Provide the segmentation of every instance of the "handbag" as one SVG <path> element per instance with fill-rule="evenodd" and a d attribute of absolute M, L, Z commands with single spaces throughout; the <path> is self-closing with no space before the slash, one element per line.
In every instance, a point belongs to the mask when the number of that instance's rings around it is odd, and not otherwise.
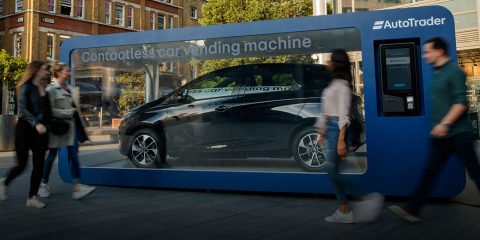
<path fill-rule="evenodd" d="M 67 133 L 69 129 L 69 123 L 63 120 L 57 118 L 53 118 L 52 120 L 51 118 L 50 130 L 53 134 L 58 135 L 62 135 Z"/>

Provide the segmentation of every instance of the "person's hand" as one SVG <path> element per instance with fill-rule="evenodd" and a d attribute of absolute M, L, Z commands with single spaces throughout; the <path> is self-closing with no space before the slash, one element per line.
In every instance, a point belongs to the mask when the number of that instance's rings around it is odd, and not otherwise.
<path fill-rule="evenodd" d="M 434 137 L 442 137 L 447 135 L 449 130 L 449 126 L 446 124 L 438 124 L 432 129 L 431 134 Z"/>
<path fill-rule="evenodd" d="M 320 129 L 319 127 L 318 133 L 322 136 L 324 136 L 326 132 L 326 128 L 325 127 L 321 127 Z"/>
<path fill-rule="evenodd" d="M 343 140 L 339 140 L 337 144 L 337 152 L 338 156 L 342 159 L 347 157 L 347 151 L 345 142 Z"/>
<path fill-rule="evenodd" d="M 75 113 L 77 112 L 77 109 L 76 108 L 72 108 L 72 112 Z"/>
<path fill-rule="evenodd" d="M 323 145 L 325 141 L 324 137 L 322 136 L 324 135 L 319 134 L 319 136 L 318 136 L 316 144 L 319 145 Z"/>
<path fill-rule="evenodd" d="M 44 125 L 40 123 L 39 123 L 35 126 L 37 131 L 40 135 L 41 135 L 46 133 L 47 129 L 46 129 L 45 125 Z"/>

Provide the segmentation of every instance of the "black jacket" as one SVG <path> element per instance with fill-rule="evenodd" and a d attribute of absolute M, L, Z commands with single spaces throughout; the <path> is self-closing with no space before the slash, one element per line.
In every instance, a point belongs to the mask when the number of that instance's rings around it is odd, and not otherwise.
<path fill-rule="evenodd" d="M 48 97 L 48 93 L 43 97 L 39 95 L 38 87 L 30 82 L 28 82 L 21 86 L 18 103 L 18 113 L 19 119 L 26 119 L 33 128 L 39 123 L 46 125 L 48 125 L 51 118 L 51 111 L 49 102 Z"/>

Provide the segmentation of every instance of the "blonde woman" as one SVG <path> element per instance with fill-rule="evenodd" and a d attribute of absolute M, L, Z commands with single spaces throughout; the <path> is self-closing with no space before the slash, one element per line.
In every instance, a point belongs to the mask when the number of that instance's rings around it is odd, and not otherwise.
<path fill-rule="evenodd" d="M 49 148 L 49 153 L 45 163 L 43 174 L 42 183 L 38 192 L 40 197 L 50 197 L 50 192 L 48 184 L 52 165 L 58 152 L 58 148 L 67 146 L 68 160 L 70 165 L 73 183 L 72 198 L 78 200 L 86 196 L 95 190 L 95 187 L 81 184 L 81 178 L 80 167 L 78 157 L 78 143 L 88 140 L 84 127 L 77 109 L 78 103 L 76 102 L 78 94 L 73 87 L 66 82 L 70 76 L 69 67 L 63 63 L 57 63 L 51 68 L 52 82 L 47 86 L 52 112 L 52 117 L 68 123 L 69 127 L 67 133 L 60 135 L 50 133 Z"/>

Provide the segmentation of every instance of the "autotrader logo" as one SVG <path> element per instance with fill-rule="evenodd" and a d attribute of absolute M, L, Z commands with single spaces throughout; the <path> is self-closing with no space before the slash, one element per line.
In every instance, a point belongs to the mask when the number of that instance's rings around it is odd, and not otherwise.
<path fill-rule="evenodd" d="M 374 23 L 373 30 L 377 30 L 382 29 L 384 21 L 377 21 Z"/>
<path fill-rule="evenodd" d="M 379 21 L 375 21 L 373 26 L 372 28 L 373 30 L 390 29 L 407 28 L 420 27 L 426 27 L 444 25 L 445 23 L 446 18 L 436 18 L 432 16 L 429 18 L 421 18 L 423 19 L 410 18 L 402 20 L 388 21 L 390 20 Z"/>

